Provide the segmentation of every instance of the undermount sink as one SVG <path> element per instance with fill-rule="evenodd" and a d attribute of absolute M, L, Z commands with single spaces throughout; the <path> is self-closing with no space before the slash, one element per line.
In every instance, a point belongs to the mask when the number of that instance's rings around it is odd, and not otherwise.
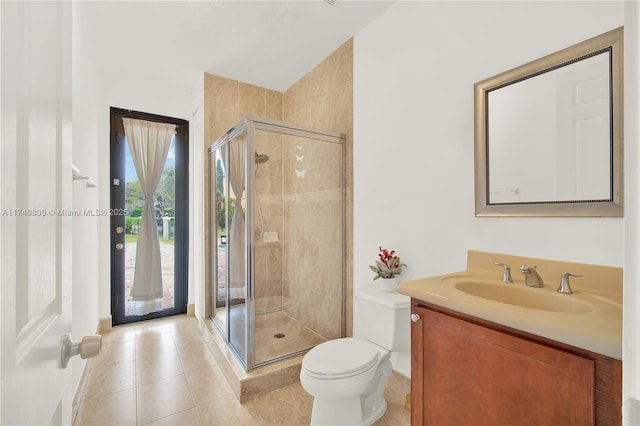
<path fill-rule="evenodd" d="M 557 293 L 550 285 L 540 288 L 525 287 L 523 283 L 508 284 L 483 278 L 459 277 L 454 276 L 443 279 L 448 282 L 458 290 L 469 295 L 500 303 L 536 310 L 566 313 L 589 313 L 594 309 L 590 303 L 579 299 L 574 295 L 566 295 Z"/>

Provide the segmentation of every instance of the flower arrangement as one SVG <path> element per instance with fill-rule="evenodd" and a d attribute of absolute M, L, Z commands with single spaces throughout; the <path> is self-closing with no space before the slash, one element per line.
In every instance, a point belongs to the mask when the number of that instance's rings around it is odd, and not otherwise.
<path fill-rule="evenodd" d="M 369 268 L 376 274 L 373 280 L 377 280 L 379 278 L 384 278 L 389 279 L 401 274 L 404 267 L 408 266 L 400 261 L 400 257 L 395 255 L 395 250 L 391 250 L 383 249 L 380 245 L 378 256 L 380 260 L 377 260 L 375 265 L 369 265 Z"/>

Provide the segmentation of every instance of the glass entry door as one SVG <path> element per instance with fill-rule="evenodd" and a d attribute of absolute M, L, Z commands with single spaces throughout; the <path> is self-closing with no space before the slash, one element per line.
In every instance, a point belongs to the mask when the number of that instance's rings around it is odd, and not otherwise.
<path fill-rule="evenodd" d="M 111 244 L 112 316 L 114 325 L 171 315 L 186 313 L 188 248 L 188 121 L 113 108 L 111 112 Z M 146 202 L 150 175 L 139 176 L 138 169 L 143 163 L 138 156 L 138 167 L 133 155 L 123 124 L 123 119 L 169 124 L 176 127 L 168 149 L 165 160 L 157 174 L 157 180 L 150 204 Z M 161 288 L 150 303 L 142 302 L 132 289 L 137 270 L 140 266 L 136 257 L 148 255 L 147 251 L 138 249 L 142 238 L 154 236 L 141 233 L 143 211 L 151 206 L 152 212 L 151 221 L 144 225 L 156 235 L 160 254 Z M 144 167 L 151 167 L 153 158 L 145 158 Z M 155 154 L 154 147 L 150 147 L 147 151 Z M 161 144 L 151 137 L 147 141 Z M 136 278 L 140 282 L 146 281 Z"/>

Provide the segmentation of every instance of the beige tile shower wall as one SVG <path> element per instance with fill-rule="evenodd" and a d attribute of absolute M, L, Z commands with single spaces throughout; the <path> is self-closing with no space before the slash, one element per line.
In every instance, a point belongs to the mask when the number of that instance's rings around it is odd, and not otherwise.
<path fill-rule="evenodd" d="M 283 95 L 279 92 L 205 73 L 205 100 L 204 104 L 205 124 L 205 147 L 207 148 L 245 115 L 254 115 L 282 121 Z M 255 183 L 259 205 L 255 207 L 263 217 L 260 223 L 264 230 L 282 233 L 282 163 L 281 140 L 279 135 L 262 135 L 256 134 L 256 151 L 270 156 L 269 162 L 260 166 Z M 262 311 L 279 310 L 282 305 L 282 243 L 263 243 L 260 237 L 256 247 L 256 299 L 257 309 Z M 205 300 L 210 300 L 208 292 L 212 271 L 208 269 L 205 272 Z M 210 184 L 205 176 L 205 200 L 209 200 L 209 192 Z M 206 250 L 210 253 L 210 243 L 207 235 Z M 206 210 L 205 217 L 209 217 L 208 202 L 205 202 Z M 207 160 L 205 167 L 208 174 L 210 165 Z"/>
<path fill-rule="evenodd" d="M 275 133 L 258 130 L 255 133 L 255 148 L 257 153 L 268 155 L 269 159 L 266 163 L 258 165 L 255 175 L 255 202 L 254 227 L 256 231 L 255 256 L 255 297 L 256 313 L 268 313 L 282 310 L 283 283 L 283 267 L 282 263 L 283 255 L 283 168 L 282 135 Z"/>
<path fill-rule="evenodd" d="M 341 337 L 341 316 L 343 307 L 340 302 L 343 258 L 342 252 L 339 248 L 342 241 L 341 225 L 337 221 L 341 217 L 343 190 L 338 189 L 285 196 L 285 236 L 287 243 L 285 247 L 283 310 L 328 340 Z"/>
<path fill-rule="evenodd" d="M 305 322 L 304 316 L 309 317 L 309 326 L 320 332 L 327 327 L 332 329 L 325 338 L 335 338 L 332 324 L 340 318 L 340 310 L 344 309 L 347 335 L 352 335 L 353 298 L 352 265 L 352 191 L 353 183 L 352 162 L 353 124 L 353 40 L 350 39 L 301 79 L 283 93 L 283 121 L 343 133 L 346 137 L 345 163 L 346 167 L 344 196 L 340 189 L 333 195 L 344 198 L 346 210 L 345 227 L 346 242 L 344 260 L 333 260 L 333 254 L 337 252 L 335 242 L 325 241 L 327 245 L 313 249 L 295 241 L 288 247 L 285 264 L 285 311 Z M 311 232 L 322 234 L 335 232 L 337 228 L 334 223 L 321 226 L 322 220 L 317 214 L 321 212 L 328 215 L 339 214 L 334 208 L 340 203 L 326 200 L 327 193 L 312 195 L 314 191 L 323 190 L 330 186 L 327 181 L 321 185 L 313 179 L 298 179 L 285 173 L 285 187 L 288 175 L 294 193 L 307 195 L 300 205 L 291 203 L 291 198 L 285 205 L 285 215 L 297 212 L 302 215 L 313 214 L 318 223 Z M 340 294 L 329 283 L 336 281 L 326 274 L 327 269 L 335 272 L 336 264 L 344 262 L 346 293 L 344 307 L 339 306 Z M 311 177 L 321 167 L 329 167 L 335 164 L 325 161 L 324 165 L 319 161 L 312 167 L 306 167 Z M 288 228 L 292 238 L 296 238 L 296 229 Z M 331 179 L 332 174 L 325 170 L 321 175 Z M 303 182 L 309 186 L 301 187 Z M 325 154 L 318 152 L 319 157 Z"/>
<path fill-rule="evenodd" d="M 206 147 L 217 140 L 222 134 L 247 114 L 279 120 L 283 119 L 283 94 L 276 91 L 205 73 L 205 108 L 205 142 Z"/>
<path fill-rule="evenodd" d="M 347 336 L 352 334 L 352 199 L 353 43 L 350 39 L 283 94 L 278 92 L 205 73 L 205 138 L 207 147 L 246 114 L 251 114 L 346 134 L 345 162 L 347 166 L 343 191 L 332 179 L 340 175 L 329 168 L 340 165 L 330 160 L 336 156 L 314 146 L 305 151 L 308 173 L 303 180 L 290 177 L 295 171 L 295 145 L 278 145 L 278 141 L 270 140 L 263 145 L 259 136 L 256 140 L 256 151 L 269 155 L 270 159 L 259 171 L 256 177 L 256 189 L 260 212 L 263 216 L 262 232 L 278 232 L 278 243 L 266 243 L 261 236 L 256 245 L 256 308 L 264 311 L 275 310 L 282 302 L 288 312 L 328 338 L 339 337 L 339 322 L 344 309 Z M 326 222 L 326 218 L 339 217 L 342 196 L 346 207 L 346 240 L 344 256 L 337 248 L 342 224 Z M 341 269 L 337 267 L 344 264 L 345 270 L 346 296 L 344 306 L 340 306 L 340 290 L 335 286 L 327 287 L 327 283 L 338 282 Z M 297 217 L 311 218 L 312 228 L 297 227 Z M 282 193 L 287 167 L 290 186 Z M 284 228 L 282 218 L 293 217 L 293 223 Z M 320 237 L 320 244 L 308 242 Z M 206 283 L 211 282 L 207 270 Z M 207 182 L 205 196 L 209 191 Z"/>

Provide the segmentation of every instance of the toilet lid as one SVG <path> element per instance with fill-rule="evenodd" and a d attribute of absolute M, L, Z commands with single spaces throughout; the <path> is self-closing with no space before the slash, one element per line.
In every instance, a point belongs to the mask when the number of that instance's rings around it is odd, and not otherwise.
<path fill-rule="evenodd" d="M 307 371 L 315 375 L 338 376 L 354 375 L 362 371 L 366 371 L 374 365 L 378 358 L 378 350 L 373 344 L 353 338 L 344 338 L 335 340 L 328 341 L 317 346 L 307 353 L 303 359 L 302 367 Z"/>

